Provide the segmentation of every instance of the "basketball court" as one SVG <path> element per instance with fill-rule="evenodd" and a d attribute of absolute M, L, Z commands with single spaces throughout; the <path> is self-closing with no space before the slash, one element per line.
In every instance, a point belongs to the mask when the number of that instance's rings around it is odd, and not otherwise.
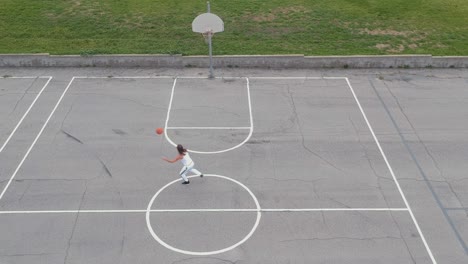
<path fill-rule="evenodd" d="M 467 261 L 466 253 L 468 237 L 466 165 L 468 146 L 466 139 L 468 108 L 468 77 L 466 72 L 454 70 L 403 71 L 393 70 L 381 71 L 361 70 L 299 71 L 234 70 L 218 71 L 214 79 L 206 78 L 206 69 L 164 70 L 157 72 L 141 69 L 12 69 L 1 69 L 0 88 L 0 192 L 0 263 L 362 263 L 463 263 Z M 177 154 L 174 144 L 182 144 L 189 149 L 198 169 L 204 173 L 206 177 L 191 177 L 189 185 L 182 185 L 178 175 L 181 165 L 162 162 L 162 156 L 172 158 Z M 155 135 L 157 126 L 165 129 L 164 135 Z"/>

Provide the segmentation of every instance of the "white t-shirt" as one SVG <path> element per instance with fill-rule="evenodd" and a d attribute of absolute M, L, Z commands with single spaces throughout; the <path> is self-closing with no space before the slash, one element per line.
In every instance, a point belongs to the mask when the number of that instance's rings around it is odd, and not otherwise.
<path fill-rule="evenodd" d="M 184 166 L 189 166 L 193 165 L 193 161 L 189 155 L 189 154 L 187 151 L 184 156 L 183 154 L 183 159 L 182 157 L 181 161 Z"/>

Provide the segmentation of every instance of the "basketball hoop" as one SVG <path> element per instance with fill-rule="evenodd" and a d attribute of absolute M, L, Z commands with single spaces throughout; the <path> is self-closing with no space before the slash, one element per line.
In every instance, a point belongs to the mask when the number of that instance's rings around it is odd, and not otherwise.
<path fill-rule="evenodd" d="M 199 15 L 193 20 L 192 25 L 192 31 L 194 32 L 201 33 L 209 47 L 210 71 L 209 78 L 214 78 L 213 72 L 212 51 L 212 37 L 216 32 L 220 32 L 224 31 L 224 24 L 222 20 L 217 15 L 210 13 L 210 5 L 207 1 L 207 7 L 208 12 Z"/>
<path fill-rule="evenodd" d="M 215 33 L 211 30 L 208 30 L 204 32 L 203 31 L 202 35 L 204 39 L 206 44 L 209 44 L 209 40 L 210 36 L 212 38 L 214 34 Z"/>
<path fill-rule="evenodd" d="M 222 20 L 216 15 L 211 13 L 205 13 L 196 17 L 192 23 L 192 29 L 194 32 L 201 33 L 205 39 L 205 43 L 209 43 L 210 36 L 213 37 L 214 33 L 224 31 L 224 24 Z"/>

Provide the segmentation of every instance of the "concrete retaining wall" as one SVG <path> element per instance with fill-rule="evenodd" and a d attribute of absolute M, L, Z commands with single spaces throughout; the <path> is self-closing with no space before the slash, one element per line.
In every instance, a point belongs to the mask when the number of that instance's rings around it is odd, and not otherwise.
<path fill-rule="evenodd" d="M 172 55 L 95 55 L 91 56 L 69 55 L 30 54 L 9 54 L 7 55 L 0 55 L 0 67 L 83 67 L 182 67 L 181 55 L 170 56 Z"/>
<path fill-rule="evenodd" d="M 427 67 L 442 68 L 468 68 L 468 56 L 461 56 L 457 57 L 453 56 L 440 57 L 429 55 L 396 55 L 374 56 L 314 56 L 292 55 L 276 55 L 256 56 L 239 55 L 235 56 L 213 56 L 213 67 L 220 68 L 265 68 L 280 69 L 295 68 L 299 69 L 316 68 L 423 68 Z M 0 54 L 0 67 L 162 67 L 172 68 L 193 67 L 209 67 L 209 56 L 154 55 L 94 55 L 90 56 L 70 55 L 63 55 L 63 56 L 44 54 Z"/>

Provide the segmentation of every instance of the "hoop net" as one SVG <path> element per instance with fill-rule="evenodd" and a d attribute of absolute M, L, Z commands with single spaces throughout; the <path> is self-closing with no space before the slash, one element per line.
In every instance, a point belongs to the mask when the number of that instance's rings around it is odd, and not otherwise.
<path fill-rule="evenodd" d="M 206 44 L 210 43 L 209 42 L 209 38 L 210 36 L 213 37 L 214 33 L 212 30 L 209 29 L 207 30 L 206 31 L 202 33 L 202 35 L 204 39 Z"/>

